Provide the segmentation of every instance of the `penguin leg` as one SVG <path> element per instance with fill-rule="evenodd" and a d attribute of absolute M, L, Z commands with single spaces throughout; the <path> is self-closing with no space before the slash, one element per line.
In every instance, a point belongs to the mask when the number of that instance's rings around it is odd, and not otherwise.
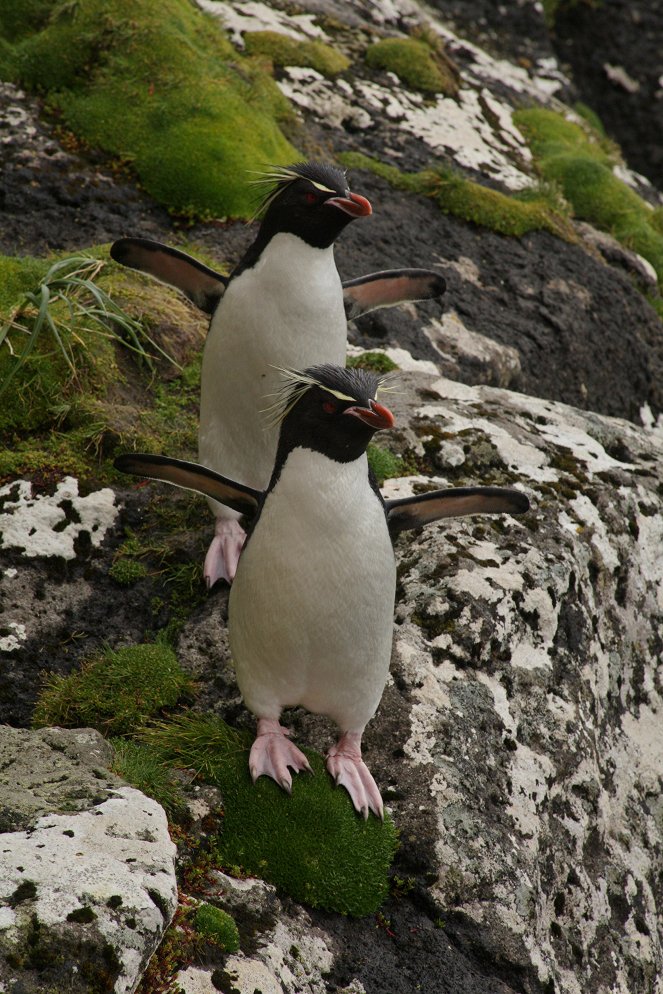
<path fill-rule="evenodd" d="M 382 799 L 378 788 L 361 755 L 361 732 L 345 732 L 334 746 L 327 753 L 327 768 L 337 785 L 345 787 L 349 794 L 355 809 L 367 819 L 369 810 L 382 819 L 384 815 Z"/>
<path fill-rule="evenodd" d="M 230 584 L 234 578 L 240 554 L 247 534 L 236 519 L 217 517 L 215 521 L 215 534 L 207 552 L 204 563 L 204 578 L 209 590 L 219 579 L 224 579 Z"/>
<path fill-rule="evenodd" d="M 304 771 L 313 773 L 306 757 L 287 737 L 292 734 L 275 719 L 259 718 L 258 723 L 257 736 L 252 746 L 249 761 L 249 769 L 254 782 L 262 775 L 270 776 L 285 790 L 291 794 L 292 780 L 289 768 L 297 772 Z"/>

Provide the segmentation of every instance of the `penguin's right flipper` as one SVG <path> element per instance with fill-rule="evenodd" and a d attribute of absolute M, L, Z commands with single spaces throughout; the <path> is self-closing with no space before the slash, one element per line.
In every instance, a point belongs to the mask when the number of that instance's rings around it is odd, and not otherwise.
<path fill-rule="evenodd" d="M 515 489 L 499 487 L 463 487 L 437 490 L 405 498 L 386 500 L 385 505 L 388 525 L 391 533 L 396 534 L 401 531 L 416 528 L 443 518 L 464 516 L 476 514 L 494 514 L 499 513 L 522 514 L 528 510 L 530 505 L 529 500 L 525 494 Z"/>
<path fill-rule="evenodd" d="M 344 303 L 347 320 L 352 320 L 375 309 L 393 306 L 404 302 L 440 298 L 446 291 L 446 282 L 442 275 L 431 270 L 419 269 L 399 269 L 373 273 L 356 279 L 343 282 Z"/>
<path fill-rule="evenodd" d="M 169 483 L 178 487 L 195 491 L 213 499 L 250 518 L 254 517 L 262 497 L 262 492 L 227 479 L 207 468 L 197 464 L 168 457 L 150 454 L 135 453 L 119 456 L 114 462 L 115 468 L 125 473 Z"/>
<path fill-rule="evenodd" d="M 110 250 L 111 258 L 120 264 L 146 273 L 167 284 L 179 289 L 199 308 L 209 314 L 213 313 L 228 284 L 228 278 L 211 269 L 185 253 L 159 242 L 140 238 L 123 238 L 113 243 Z"/>

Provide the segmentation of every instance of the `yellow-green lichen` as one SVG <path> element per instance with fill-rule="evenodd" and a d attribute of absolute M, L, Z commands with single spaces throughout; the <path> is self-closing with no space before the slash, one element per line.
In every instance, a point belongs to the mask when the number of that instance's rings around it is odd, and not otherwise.
<path fill-rule="evenodd" d="M 424 41 L 414 38 L 386 38 L 370 46 L 365 54 L 368 67 L 392 72 L 409 88 L 430 94 L 439 93 L 454 97 L 458 90 L 457 79 L 446 60 L 440 57 L 432 47 Z"/>
<path fill-rule="evenodd" d="M 92 727 L 107 735 L 122 735 L 131 732 L 167 707 L 171 707 L 192 690 L 191 681 L 182 670 L 172 649 L 163 644 L 142 644 L 107 651 L 84 665 L 80 671 L 66 677 L 54 674 L 47 677 L 37 702 L 33 716 L 33 726 L 40 727 L 55 725 L 66 727 Z"/>
<path fill-rule="evenodd" d="M 417 173 L 403 173 L 397 167 L 386 164 L 360 153 L 343 153 L 338 157 L 349 168 L 370 170 L 398 188 L 432 197 L 443 212 L 455 215 L 467 221 L 505 235 L 519 237 L 533 230 L 546 230 L 569 241 L 576 240 L 572 228 L 564 212 L 564 201 L 553 188 L 539 187 L 536 191 L 514 196 L 510 196 L 468 180 L 448 167 L 439 166 Z"/>
<path fill-rule="evenodd" d="M 516 111 L 514 121 L 523 133 L 529 143 L 542 176 L 558 185 L 578 218 L 589 221 L 610 232 L 620 241 L 646 258 L 656 270 L 660 283 L 663 278 L 663 234 L 658 213 L 613 173 L 613 168 L 617 163 L 614 147 L 599 134 L 590 128 L 568 120 L 562 115 L 546 109 L 533 108 Z"/>
<path fill-rule="evenodd" d="M 146 732 L 146 739 L 174 762 L 197 772 L 200 778 L 221 788 L 225 813 L 216 853 L 226 867 L 239 867 L 276 885 L 295 899 L 311 905 L 354 916 L 372 914 L 388 896 L 388 871 L 397 845 L 395 827 L 387 813 L 383 823 L 372 815 L 365 821 L 356 814 L 345 790 L 335 787 L 325 769 L 323 757 L 305 748 L 314 775 L 302 774 L 295 776 L 291 795 L 286 794 L 271 778 L 261 776 L 254 786 L 248 768 L 250 737 L 236 732 L 215 716 L 190 713 L 159 725 Z"/>
<path fill-rule="evenodd" d="M 6 78 L 46 95 L 48 105 L 77 137 L 130 165 L 149 194 L 175 212 L 196 217 L 226 216 L 249 217 L 253 211 L 252 194 L 246 181 L 247 171 L 261 164 L 289 162 L 298 156 L 278 126 L 291 115 L 289 105 L 259 61 L 237 54 L 214 21 L 187 0 L 163 0 L 157 6 L 149 0 L 135 0 L 130 6 L 123 0 L 15 0 L 11 17 L 0 20 L 5 46 L 0 65 Z"/>
<path fill-rule="evenodd" d="M 343 53 L 320 41 L 300 41 L 278 32 L 266 31 L 250 31 L 245 33 L 244 40 L 247 54 L 267 56 L 276 66 L 297 66 L 310 67 L 326 77 L 331 78 L 346 70 L 351 63 Z"/>

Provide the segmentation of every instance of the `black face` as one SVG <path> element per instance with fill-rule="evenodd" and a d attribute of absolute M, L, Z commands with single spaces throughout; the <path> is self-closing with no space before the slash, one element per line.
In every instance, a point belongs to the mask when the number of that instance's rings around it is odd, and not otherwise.
<path fill-rule="evenodd" d="M 264 244 L 277 233 L 288 232 L 298 236 L 313 247 L 324 248 L 332 244 L 347 224 L 355 218 L 369 215 L 371 211 L 370 203 L 365 198 L 350 192 L 345 175 L 338 169 L 329 165 L 317 163 L 302 163 L 288 168 L 283 172 L 291 177 L 280 181 L 266 199 L 268 205 L 260 228 L 259 239 Z"/>
<path fill-rule="evenodd" d="M 335 461 L 346 462 L 355 460 L 364 452 L 376 431 L 392 427 L 393 417 L 390 411 L 375 399 L 381 380 L 369 371 L 324 365 L 305 370 L 305 375 L 314 381 L 301 395 L 283 420 L 277 457 L 277 466 L 282 465 L 289 451 L 298 446 L 321 452 Z M 297 384 L 294 389 L 294 397 L 301 389 Z"/>

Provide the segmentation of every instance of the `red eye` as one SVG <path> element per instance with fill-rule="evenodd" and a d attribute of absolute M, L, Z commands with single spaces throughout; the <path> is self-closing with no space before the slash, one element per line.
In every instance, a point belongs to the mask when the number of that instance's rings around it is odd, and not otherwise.
<path fill-rule="evenodd" d="M 307 192 L 305 195 L 306 202 L 311 205 L 316 203 L 318 198 L 315 194 L 311 192 Z"/>
<path fill-rule="evenodd" d="M 337 409 L 337 404 L 332 401 L 325 401 L 322 406 L 323 410 L 328 414 L 332 414 L 336 413 Z"/>

